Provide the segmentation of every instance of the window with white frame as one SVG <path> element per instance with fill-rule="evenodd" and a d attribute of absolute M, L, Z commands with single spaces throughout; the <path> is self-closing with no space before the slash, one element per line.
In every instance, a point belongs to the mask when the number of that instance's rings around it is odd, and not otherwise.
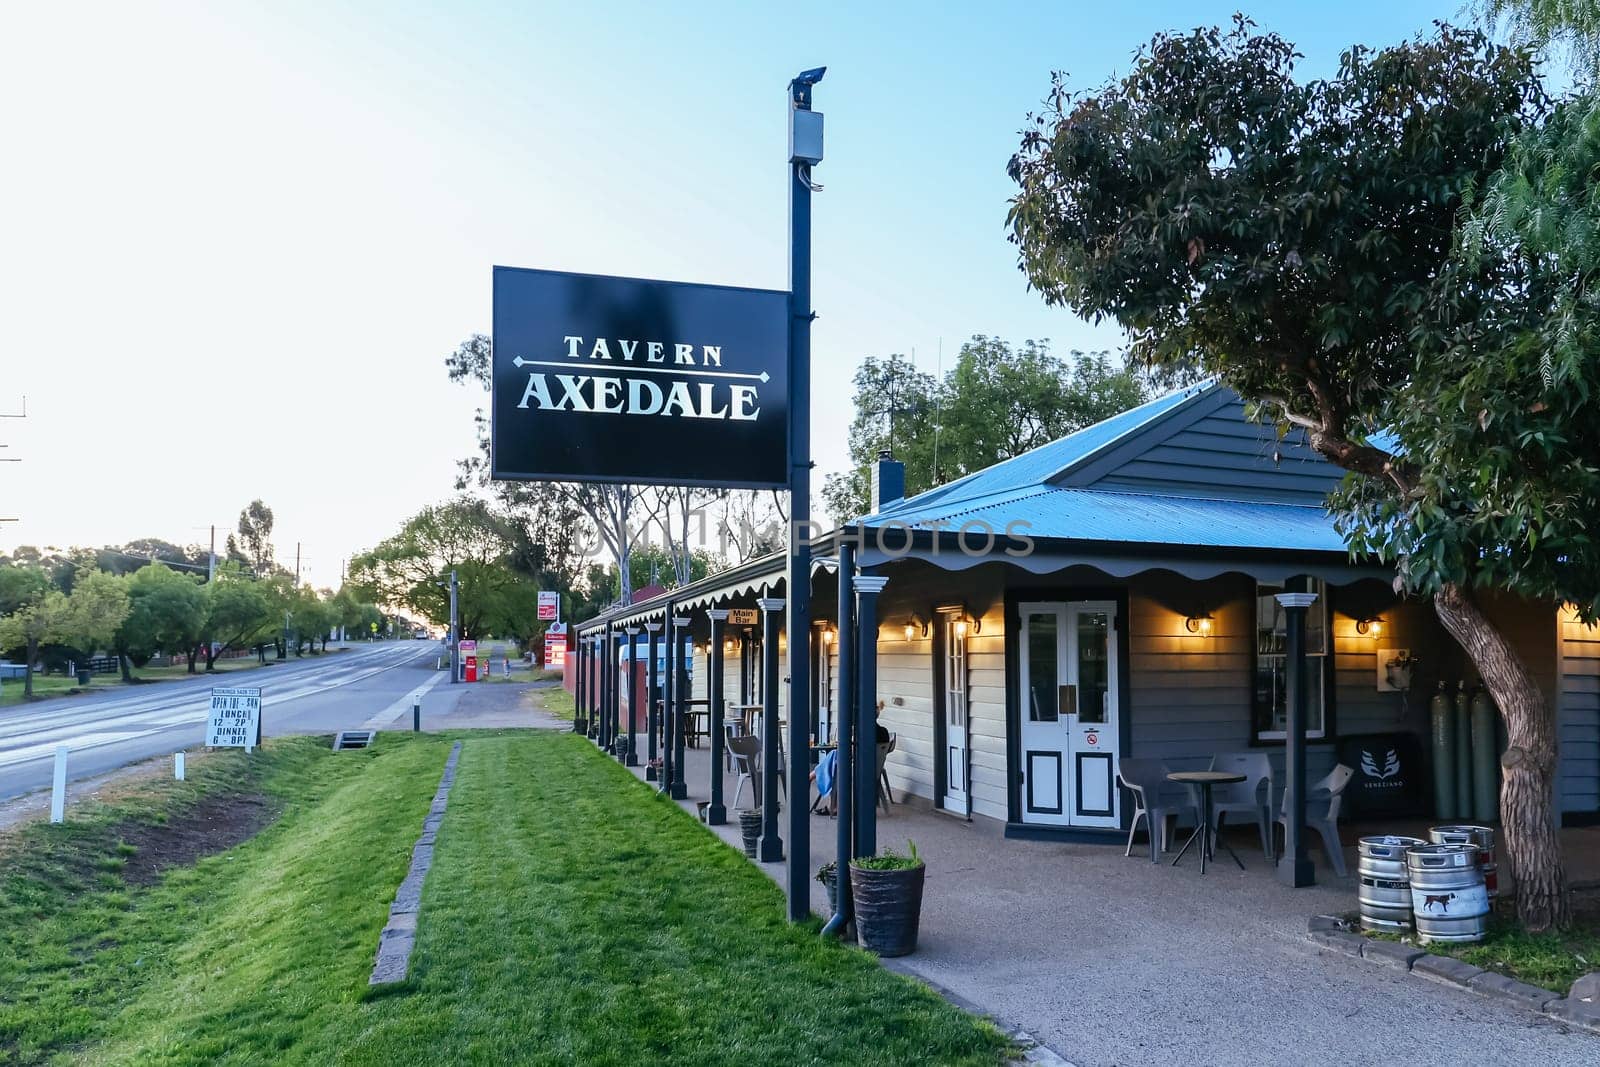
<path fill-rule="evenodd" d="M 1285 591 L 1283 585 L 1257 584 L 1255 618 L 1256 662 L 1254 684 L 1253 732 L 1256 739 L 1262 741 L 1286 739 L 1288 671 L 1286 612 L 1275 596 Z M 1307 738 L 1326 737 L 1326 665 L 1329 652 L 1328 601 L 1324 583 L 1316 578 L 1308 590 L 1317 594 L 1317 600 L 1306 612 L 1307 690 Z"/>

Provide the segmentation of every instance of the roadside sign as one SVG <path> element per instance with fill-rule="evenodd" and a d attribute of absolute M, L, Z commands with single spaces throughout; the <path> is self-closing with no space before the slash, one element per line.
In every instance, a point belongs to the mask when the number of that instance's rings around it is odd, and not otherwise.
<path fill-rule="evenodd" d="M 257 687 L 216 687 L 211 689 L 205 744 L 209 747 L 242 747 L 248 752 L 261 743 L 261 689 Z"/>
<path fill-rule="evenodd" d="M 564 667 L 566 651 L 566 637 L 564 633 L 547 632 L 544 638 L 544 651 L 545 669 L 560 669 Z"/>
<path fill-rule="evenodd" d="M 728 613 L 728 625 L 733 626 L 755 626 L 760 624 L 759 612 L 757 609 L 730 609 Z"/>
<path fill-rule="evenodd" d="M 475 640 L 461 640 L 458 646 L 464 682 L 477 682 L 478 662 Z"/>
<path fill-rule="evenodd" d="M 554 621 L 560 618 L 560 594 L 556 591 L 540 591 L 538 595 L 537 608 L 537 620 L 542 621 Z"/>
<path fill-rule="evenodd" d="M 490 465 L 495 480 L 543 480 L 783 489 L 789 481 L 789 292 L 511 268 L 493 269 L 493 344 Z"/>

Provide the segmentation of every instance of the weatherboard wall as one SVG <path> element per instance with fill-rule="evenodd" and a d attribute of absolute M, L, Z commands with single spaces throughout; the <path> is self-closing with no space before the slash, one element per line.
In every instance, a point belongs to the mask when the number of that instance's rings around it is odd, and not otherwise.
<path fill-rule="evenodd" d="M 1562 812 L 1593 815 L 1600 813 L 1600 628 L 1582 625 L 1573 609 L 1564 607 L 1558 615 L 1560 682 L 1558 717 L 1560 752 L 1558 797 Z"/>

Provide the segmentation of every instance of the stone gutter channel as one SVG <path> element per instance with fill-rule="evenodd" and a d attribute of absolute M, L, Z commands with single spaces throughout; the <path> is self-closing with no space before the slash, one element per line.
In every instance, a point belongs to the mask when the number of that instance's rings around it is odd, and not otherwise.
<path fill-rule="evenodd" d="M 411 864 L 407 875 L 398 888 L 390 910 L 388 922 L 381 932 L 376 959 L 369 981 L 370 987 L 403 982 L 409 974 L 409 961 L 414 945 L 424 883 L 432 862 L 436 836 L 443 819 L 463 742 L 456 741 L 447 759 L 442 776 L 412 854 Z"/>
<path fill-rule="evenodd" d="M 1550 991 L 1449 957 L 1429 953 L 1413 945 L 1363 936 L 1346 920 L 1327 915 L 1312 916 L 1308 923 L 1308 938 L 1327 948 L 1482 995 L 1495 998 L 1538 1013 L 1562 1023 L 1600 1035 L 1600 982 L 1592 975 L 1580 978 L 1566 998 Z"/>

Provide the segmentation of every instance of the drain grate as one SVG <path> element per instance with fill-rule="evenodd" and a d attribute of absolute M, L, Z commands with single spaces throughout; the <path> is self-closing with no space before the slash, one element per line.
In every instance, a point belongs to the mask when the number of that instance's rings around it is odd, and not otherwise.
<path fill-rule="evenodd" d="M 369 748 L 373 743 L 377 732 L 373 730 L 340 731 L 336 736 L 332 747 L 334 751 Z"/>

